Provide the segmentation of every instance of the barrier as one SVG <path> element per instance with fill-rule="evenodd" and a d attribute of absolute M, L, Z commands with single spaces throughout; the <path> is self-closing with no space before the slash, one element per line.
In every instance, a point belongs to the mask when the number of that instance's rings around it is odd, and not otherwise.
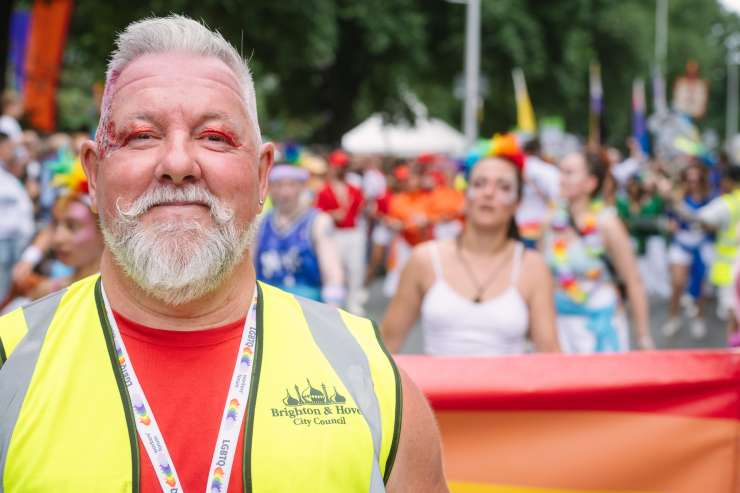
<path fill-rule="evenodd" d="M 641 492 L 740 493 L 739 427 L 740 421 L 740 353 L 725 351 L 667 351 L 595 355 L 537 355 L 491 358 L 441 358 L 421 356 L 396 356 L 399 365 L 420 386 L 434 409 L 441 431 L 446 475 L 453 493 L 552 493 Z"/>

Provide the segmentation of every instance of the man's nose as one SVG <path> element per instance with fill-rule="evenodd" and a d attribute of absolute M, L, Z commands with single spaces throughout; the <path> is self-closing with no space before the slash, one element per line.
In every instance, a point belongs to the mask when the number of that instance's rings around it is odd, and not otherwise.
<path fill-rule="evenodd" d="M 188 135 L 183 133 L 170 136 L 166 139 L 166 144 L 164 149 L 164 153 L 158 164 L 156 172 L 157 179 L 164 182 L 168 182 L 174 185 L 179 185 L 196 182 L 201 178 L 201 168 L 195 156 L 193 143 Z"/>

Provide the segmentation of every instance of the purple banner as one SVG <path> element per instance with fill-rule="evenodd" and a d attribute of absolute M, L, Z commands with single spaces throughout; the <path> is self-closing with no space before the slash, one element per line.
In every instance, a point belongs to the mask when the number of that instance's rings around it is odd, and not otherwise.
<path fill-rule="evenodd" d="M 9 61 L 11 65 L 13 78 L 12 86 L 19 94 L 23 90 L 26 72 L 25 61 L 30 29 L 31 15 L 30 11 L 26 10 L 17 10 L 11 14 L 10 29 L 10 44 Z"/>

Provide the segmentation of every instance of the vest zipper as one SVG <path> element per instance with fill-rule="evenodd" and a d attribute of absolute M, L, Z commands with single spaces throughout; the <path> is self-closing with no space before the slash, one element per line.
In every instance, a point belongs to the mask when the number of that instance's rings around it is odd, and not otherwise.
<path fill-rule="evenodd" d="M 243 489 L 244 493 L 252 493 L 253 489 L 252 480 L 252 447 L 254 423 L 256 404 L 260 374 L 264 340 L 263 320 L 264 312 L 264 296 L 259 281 L 255 284 L 258 294 L 256 328 L 256 344 L 253 362 L 254 366 L 251 379 L 251 385 L 248 400 L 246 422 L 244 426 L 243 451 Z"/>
<path fill-rule="evenodd" d="M 140 493 L 140 456 L 135 423 L 132 410 L 132 406 L 118 362 L 114 346 L 112 332 L 106 311 L 102 295 L 101 278 L 99 277 L 96 282 L 94 291 L 97 310 L 107 347 L 113 371 L 122 401 L 128 432 L 131 451 L 132 463 L 132 493 Z"/>
<path fill-rule="evenodd" d="M 399 371 L 394 359 L 386 347 L 384 343 L 378 326 L 375 321 L 371 321 L 377 342 L 388 360 L 393 372 L 396 387 L 395 392 L 395 416 L 392 441 L 385 464 L 383 482 L 387 485 L 391 473 L 394 465 L 400 439 L 400 435 L 402 422 L 403 406 L 402 384 Z"/>

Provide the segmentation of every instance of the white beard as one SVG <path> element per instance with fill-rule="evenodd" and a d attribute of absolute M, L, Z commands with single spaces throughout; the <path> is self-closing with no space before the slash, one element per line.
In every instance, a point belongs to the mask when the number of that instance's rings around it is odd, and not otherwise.
<path fill-rule="evenodd" d="M 216 289 L 233 270 L 253 243 L 256 235 L 257 221 L 251 221 L 243 227 L 236 226 L 233 210 L 225 206 L 208 191 L 191 185 L 183 188 L 159 187 L 140 196 L 127 210 L 122 210 L 117 203 L 117 215 L 108 226 L 101 215 L 101 227 L 106 244 L 118 263 L 135 283 L 150 295 L 169 305 L 180 305 L 200 298 Z M 209 207 L 215 226 L 211 227 L 205 226 L 195 220 L 181 220 L 164 222 L 145 226 L 139 218 L 154 205 L 179 201 L 201 202 Z"/>

